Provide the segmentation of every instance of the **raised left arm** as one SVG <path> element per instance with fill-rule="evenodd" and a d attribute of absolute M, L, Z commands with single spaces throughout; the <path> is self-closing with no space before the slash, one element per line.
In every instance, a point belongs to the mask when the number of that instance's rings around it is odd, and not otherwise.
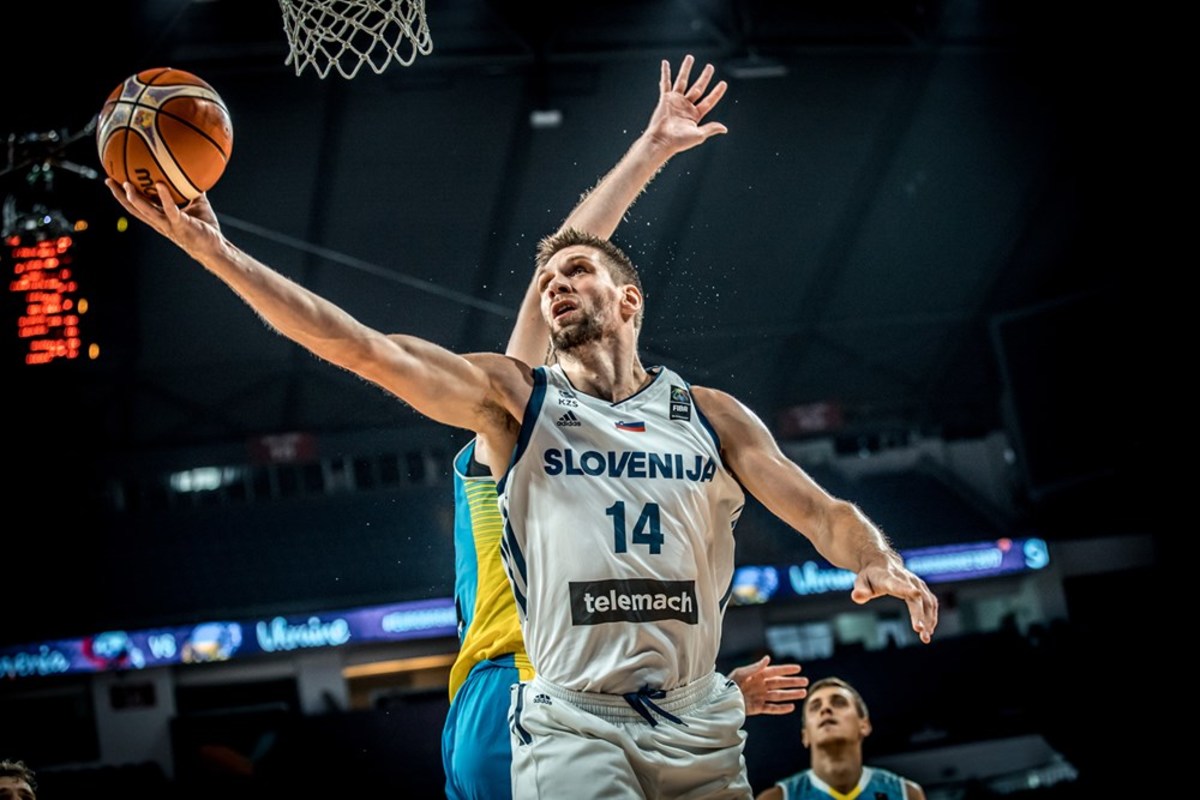
<path fill-rule="evenodd" d="M 693 394 L 720 438 L 723 458 L 745 488 L 771 512 L 809 539 L 823 557 L 834 565 L 857 573 L 851 598 L 858 604 L 889 594 L 906 602 L 914 631 L 928 644 L 937 625 L 938 601 L 924 581 L 905 567 L 902 559 L 881 531 L 855 504 L 830 495 L 794 462 L 786 457 L 760 418 L 733 397 L 717 390 L 693 387 Z"/>
<path fill-rule="evenodd" d="M 698 146 L 714 136 L 726 133 L 727 128 L 720 122 L 705 119 L 725 94 L 727 85 L 724 79 L 713 85 L 714 67 L 708 63 L 693 82 L 690 74 L 696 59 L 691 55 L 686 55 L 673 78 L 669 61 L 663 60 L 660 65 L 658 100 L 645 129 L 634 141 L 613 168 L 590 190 L 585 193 L 557 230 L 573 228 L 607 239 L 611 237 L 626 213 L 654 178 L 675 155 Z M 541 364 L 548 350 L 549 331 L 541 315 L 535 274 L 528 285 L 506 350 L 507 354 L 533 366 Z"/>

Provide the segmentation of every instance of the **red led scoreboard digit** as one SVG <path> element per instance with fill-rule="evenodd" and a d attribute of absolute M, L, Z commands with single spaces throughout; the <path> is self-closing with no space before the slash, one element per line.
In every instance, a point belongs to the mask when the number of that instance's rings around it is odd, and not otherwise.
<path fill-rule="evenodd" d="M 72 266 L 75 243 L 73 236 L 65 235 L 37 240 L 27 240 L 18 235 L 11 235 L 3 241 L 11 266 L 9 292 L 18 299 L 17 336 L 24 363 L 28 365 L 46 364 L 59 359 L 73 360 L 82 356 L 81 318 L 87 313 L 87 300 L 80 296 L 80 288 Z M 93 345 L 89 356 L 95 358 L 97 354 Z"/>

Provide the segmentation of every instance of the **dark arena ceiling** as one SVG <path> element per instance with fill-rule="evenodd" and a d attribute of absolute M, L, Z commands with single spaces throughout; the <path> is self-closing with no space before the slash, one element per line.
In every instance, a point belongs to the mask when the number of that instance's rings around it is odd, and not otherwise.
<path fill-rule="evenodd" d="M 0 179 L 7 229 L 43 212 L 90 223 L 80 239 L 76 273 L 91 295 L 85 338 L 100 345 L 100 358 L 28 367 L 11 318 L 5 376 L 16 474 L 12 498 L 54 507 L 89 473 L 203 462 L 203 449 L 298 433 L 316 437 L 426 429 L 431 425 L 379 390 L 319 361 L 270 331 L 222 285 L 140 223 L 118 232 L 120 210 L 100 181 L 92 124 L 105 96 L 129 74 L 158 65 L 189 70 L 210 81 L 229 105 L 235 130 L 232 158 L 210 197 L 230 239 L 377 328 L 420 335 L 459 351 L 502 349 L 531 269 L 535 244 L 616 161 L 645 123 L 656 97 L 660 59 L 712 62 L 730 89 L 713 114 L 730 132 L 674 159 L 637 202 L 614 238 L 640 265 L 648 295 L 642 358 L 737 395 L 783 438 L 835 437 L 839 447 L 866 448 L 914 435 L 954 439 L 1007 431 L 1047 484 L 1101 475 L 1104 493 L 1142 458 L 1151 436 L 1139 400 L 1148 394 L 1152 278 L 1174 253 L 1142 182 L 1169 153 L 1148 121 L 1157 110 L 1139 84 L 1142 60 L 1115 58 L 1111 38 L 1125 33 L 1118 21 L 1047 4 L 985 0 L 917 2 L 591 2 L 554 4 L 428 0 L 431 53 L 350 79 L 293 70 L 279 4 L 268 0 L 143 1 L 84 5 L 7 29 L 0 59 L 7 158 Z M 813 408 L 830 412 L 811 425 Z"/>

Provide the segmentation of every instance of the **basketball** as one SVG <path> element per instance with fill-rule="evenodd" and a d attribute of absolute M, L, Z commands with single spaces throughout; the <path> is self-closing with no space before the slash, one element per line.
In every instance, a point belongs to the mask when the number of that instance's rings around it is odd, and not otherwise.
<path fill-rule="evenodd" d="M 177 205 L 184 205 L 213 187 L 224 172 L 232 151 L 233 133 L 231 118 L 226 104 L 210 84 L 190 72 L 172 68 L 153 68 L 141 71 L 129 77 L 114 89 L 105 101 L 97 118 L 96 135 L 100 160 L 106 174 L 119 183 L 130 182 L 145 196 L 156 198 L 155 182 L 163 182 L 170 188 L 172 201 Z"/>

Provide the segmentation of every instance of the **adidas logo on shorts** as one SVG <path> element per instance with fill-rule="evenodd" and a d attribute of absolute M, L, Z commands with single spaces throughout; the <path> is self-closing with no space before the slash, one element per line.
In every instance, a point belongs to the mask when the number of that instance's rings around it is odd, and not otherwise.
<path fill-rule="evenodd" d="M 535 703 L 550 705 L 552 702 L 551 698 L 547 695 L 543 693 L 540 693 L 534 696 L 533 701 Z"/>
<path fill-rule="evenodd" d="M 569 411 L 563 415 L 554 423 L 559 427 L 577 427 L 581 426 L 581 422 L 573 411 Z"/>

